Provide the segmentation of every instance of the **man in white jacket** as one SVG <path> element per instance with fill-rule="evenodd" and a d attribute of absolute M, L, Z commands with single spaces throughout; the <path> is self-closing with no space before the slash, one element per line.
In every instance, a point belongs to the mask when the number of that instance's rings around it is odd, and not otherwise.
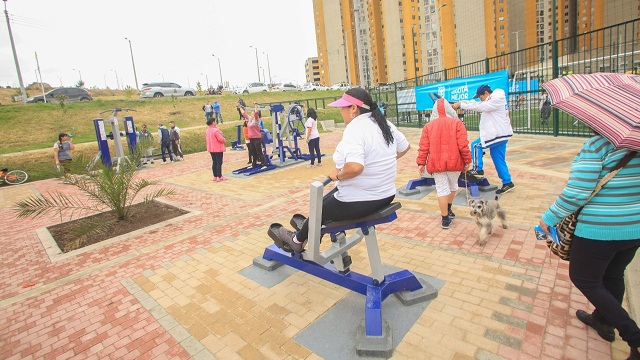
<path fill-rule="evenodd" d="M 465 110 L 470 110 L 481 112 L 481 116 L 479 126 L 480 134 L 480 138 L 471 143 L 471 150 L 473 161 L 476 167 L 470 172 L 475 175 L 484 175 L 482 157 L 484 148 L 488 148 L 499 177 L 502 181 L 503 186 L 495 192 L 498 194 L 503 194 L 515 188 L 510 175 L 506 161 L 506 145 L 513 132 L 508 114 L 508 106 L 504 90 L 500 89 L 493 90 L 487 85 L 480 85 L 477 90 L 474 99 L 480 98 L 480 102 L 465 100 L 452 105 L 454 109 L 461 108 Z"/>

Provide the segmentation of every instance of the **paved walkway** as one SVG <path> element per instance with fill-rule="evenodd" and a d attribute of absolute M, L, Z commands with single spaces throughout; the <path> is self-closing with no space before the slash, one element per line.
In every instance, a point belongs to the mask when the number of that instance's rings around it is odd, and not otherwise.
<path fill-rule="evenodd" d="M 184 162 L 163 166 L 153 165 L 141 172 L 142 177 L 160 180 L 163 186 L 174 188 L 178 194 L 167 201 L 194 211 L 192 215 L 94 247 L 76 255 L 49 258 L 36 229 L 59 223 L 61 218 L 16 219 L 10 207 L 20 199 L 57 190 L 71 195 L 77 191 L 55 179 L 0 188 L 1 254 L 0 301 L 0 359 L 56 358 L 98 359 L 113 358 L 316 359 L 320 358 L 292 338 L 347 295 L 348 291 L 298 271 L 269 289 L 240 274 L 271 242 L 266 233 L 268 224 L 275 222 L 287 223 L 293 212 L 308 213 L 308 183 L 321 179 L 333 164 L 330 155 L 341 135 L 340 129 L 322 136 L 323 167 L 307 169 L 305 165 L 296 165 L 244 179 L 233 178 L 223 183 L 213 183 L 208 153 L 188 155 Z M 445 285 L 394 350 L 394 359 L 625 359 L 629 349 L 619 337 L 611 346 L 574 317 L 576 309 L 590 308 L 583 296 L 569 283 L 567 263 L 548 256 L 546 245 L 536 242 L 532 227 L 564 186 L 571 161 L 584 139 L 517 135 L 509 144 L 508 159 L 517 188 L 502 197 L 501 206 L 507 209 L 510 229 L 498 228 L 485 247 L 477 246 L 477 229 L 464 206 L 453 206 L 458 216 L 449 230 L 441 230 L 435 192 L 420 200 L 403 200 L 397 221 L 377 227 L 383 263 L 441 279 Z M 414 148 L 399 162 L 398 188 L 417 175 L 415 160 L 419 129 L 403 129 Z M 368 273 L 366 246 L 361 243 L 351 252 L 356 272 Z M 226 152 L 224 173 L 246 165 L 246 152 Z M 486 172 L 491 183 L 499 182 L 488 158 Z"/>

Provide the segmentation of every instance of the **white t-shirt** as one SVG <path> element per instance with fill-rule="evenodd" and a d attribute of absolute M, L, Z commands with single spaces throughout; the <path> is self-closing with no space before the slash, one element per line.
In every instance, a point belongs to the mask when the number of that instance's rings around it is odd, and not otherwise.
<path fill-rule="evenodd" d="M 345 202 L 380 200 L 396 194 L 395 182 L 397 171 L 397 153 L 404 151 L 408 148 L 409 143 L 405 137 L 391 122 L 387 122 L 393 134 L 394 142 L 388 146 L 383 138 L 382 131 L 371 117 L 371 113 L 365 113 L 353 119 L 345 128 L 342 139 L 337 146 L 333 158 L 337 168 L 342 169 L 347 162 L 359 163 L 364 166 L 363 172 L 358 176 L 352 179 L 337 181 L 338 190 L 334 195 L 336 199 Z"/>
<path fill-rule="evenodd" d="M 312 118 L 309 117 L 305 124 L 305 128 L 309 129 L 310 128 L 311 128 L 311 132 L 308 138 L 310 139 L 314 139 L 320 137 L 319 132 L 317 128 L 317 121 Z"/>

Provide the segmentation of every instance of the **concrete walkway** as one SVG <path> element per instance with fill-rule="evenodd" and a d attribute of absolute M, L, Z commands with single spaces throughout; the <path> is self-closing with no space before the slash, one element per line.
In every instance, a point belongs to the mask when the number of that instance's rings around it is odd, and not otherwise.
<path fill-rule="evenodd" d="M 58 190 L 66 194 L 77 194 L 76 188 L 54 180 L 0 187 L 1 255 L 0 300 L 0 359 L 121 359 L 290 359 L 316 359 L 321 357 L 294 339 L 349 295 L 348 291 L 303 273 L 294 271 L 281 282 L 268 288 L 242 274 L 271 242 L 265 231 L 272 222 L 288 223 L 291 214 L 308 212 L 309 182 L 322 179 L 333 165 L 331 155 L 342 134 L 340 128 L 331 133 L 322 134 L 323 166 L 310 169 L 304 163 L 243 179 L 233 178 L 219 184 L 212 181 L 209 153 L 187 155 L 184 162 L 162 166 L 155 164 L 140 172 L 142 177 L 160 180 L 163 187 L 175 188 L 177 195 L 166 201 L 192 211 L 191 215 L 62 257 L 50 256 L 37 230 L 61 222 L 60 218 L 16 219 L 11 207 L 17 200 Z M 392 355 L 396 359 L 625 359 L 629 349 L 620 338 L 610 345 L 574 317 L 576 309 L 592 309 L 568 278 L 568 264 L 549 256 L 545 245 L 536 241 L 532 228 L 563 188 L 572 159 L 585 139 L 517 135 L 508 145 L 508 160 L 517 188 L 500 198 L 508 214 L 510 229 L 497 228 L 485 247 L 476 244 L 478 231 L 465 206 L 453 206 L 457 216 L 449 230 L 441 230 L 435 192 L 419 200 L 403 200 L 397 221 L 377 227 L 383 264 L 439 278 L 445 285 L 404 336 Z M 415 159 L 420 129 L 402 129 L 412 143 L 412 151 L 399 161 L 398 189 L 417 176 Z M 365 274 L 369 270 L 365 245 L 359 244 L 350 253 L 354 261 L 352 269 Z M 224 173 L 246 165 L 246 152 L 225 152 Z M 631 276 L 630 298 L 637 305 L 638 277 Z M 486 175 L 492 183 L 500 182 L 487 156 Z"/>

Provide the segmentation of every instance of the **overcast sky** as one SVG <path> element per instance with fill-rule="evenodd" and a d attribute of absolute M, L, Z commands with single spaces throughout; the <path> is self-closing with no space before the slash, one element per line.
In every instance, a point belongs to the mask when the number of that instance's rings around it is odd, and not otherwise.
<path fill-rule="evenodd" d="M 256 53 L 250 46 L 257 47 L 259 64 L 269 82 L 269 66 L 273 82 L 305 82 L 304 63 L 307 58 L 317 56 L 311 0 L 185 0 L 179 1 L 157 0 L 72 0 L 56 1 L 34 0 L 9 0 L 0 5 L 3 12 L 0 29 L 0 86 L 19 86 L 4 13 L 4 4 L 9 12 L 12 33 L 25 86 L 36 81 L 36 51 L 38 56 L 43 81 L 53 86 L 74 86 L 81 76 L 87 87 L 116 88 L 116 72 L 121 84 L 135 88 L 135 84 L 129 44 L 125 37 L 131 40 L 139 85 L 146 82 L 165 81 L 195 87 L 198 80 L 205 88 L 208 76 L 209 84 L 218 84 L 220 80 L 218 61 L 212 54 L 220 58 L 223 81 L 238 85 L 258 80 Z M 259 78 L 264 81 L 261 69 Z"/>

